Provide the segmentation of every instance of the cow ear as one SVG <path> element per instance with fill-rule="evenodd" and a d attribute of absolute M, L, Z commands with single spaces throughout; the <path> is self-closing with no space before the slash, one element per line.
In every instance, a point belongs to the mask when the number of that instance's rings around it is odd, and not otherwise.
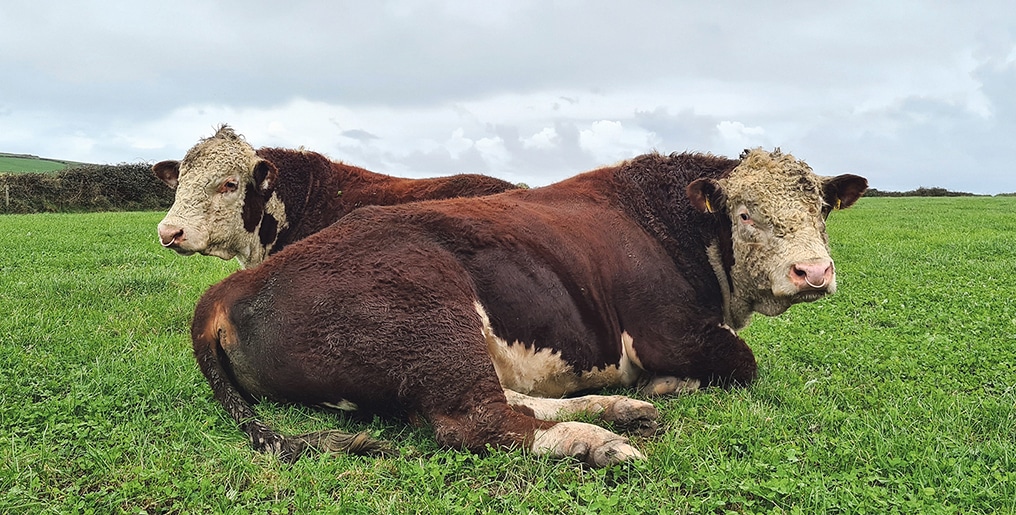
<path fill-rule="evenodd" d="M 701 212 L 708 213 L 714 213 L 726 210 L 725 201 L 725 196 L 719 182 L 712 179 L 700 178 L 692 182 L 687 186 L 686 193 L 695 209 Z"/>
<path fill-rule="evenodd" d="M 846 209 L 855 203 L 863 194 L 866 190 L 868 186 L 867 180 L 863 177 L 850 174 L 846 174 L 833 177 L 825 178 L 822 183 L 823 197 L 826 204 L 834 209 Z"/>
<path fill-rule="evenodd" d="M 152 170 L 155 176 L 161 180 L 172 189 L 176 189 L 179 177 L 179 161 L 168 160 L 159 162 L 152 166 Z"/>
<path fill-rule="evenodd" d="M 278 171 L 274 164 L 264 159 L 259 159 L 255 165 L 253 171 L 254 184 L 256 185 L 260 193 L 266 194 L 274 190 L 278 176 Z"/>

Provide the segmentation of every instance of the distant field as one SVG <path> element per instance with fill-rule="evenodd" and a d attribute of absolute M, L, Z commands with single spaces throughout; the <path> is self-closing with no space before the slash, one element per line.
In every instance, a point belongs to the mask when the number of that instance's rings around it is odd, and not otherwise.
<path fill-rule="evenodd" d="M 431 429 L 391 420 L 356 421 L 305 408 L 263 404 L 257 410 L 274 427 L 291 434 L 321 429 L 366 430 L 400 448 L 401 457 L 317 456 L 290 465 L 253 451 L 248 440 L 215 400 L 190 351 L 189 323 L 196 300 L 208 286 L 236 270 L 236 263 L 200 256 L 184 258 L 159 247 L 155 228 L 163 212 L 0 216 L 0 513 L 519 513 L 737 513 L 1016 513 L 1016 198 L 871 198 L 830 217 L 828 226 L 841 289 L 832 298 L 794 307 L 778 318 L 757 317 L 743 334 L 759 360 L 760 379 L 748 389 L 716 389 L 652 400 L 661 412 L 661 433 L 632 439 L 648 459 L 604 470 L 589 470 L 572 461 L 540 458 L 516 451 L 478 455 L 436 447 Z"/>
<path fill-rule="evenodd" d="M 34 156 L 29 156 L 0 153 L 0 173 L 26 173 L 49 172 L 62 170 L 78 163 L 42 158 Z"/>

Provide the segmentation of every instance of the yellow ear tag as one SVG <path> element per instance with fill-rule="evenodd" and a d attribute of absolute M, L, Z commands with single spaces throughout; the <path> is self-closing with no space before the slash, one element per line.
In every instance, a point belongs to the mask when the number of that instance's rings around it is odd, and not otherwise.
<path fill-rule="evenodd" d="M 714 212 L 709 200 L 708 197 L 705 197 L 705 203 L 706 211 L 710 213 Z"/>
<path fill-rule="evenodd" d="M 837 198 L 837 200 L 835 208 L 836 209 L 838 210 L 841 209 L 841 199 L 839 198 Z"/>

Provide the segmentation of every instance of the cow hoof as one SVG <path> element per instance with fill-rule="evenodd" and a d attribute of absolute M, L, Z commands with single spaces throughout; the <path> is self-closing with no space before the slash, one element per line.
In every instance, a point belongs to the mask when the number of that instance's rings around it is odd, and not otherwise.
<path fill-rule="evenodd" d="M 644 459 L 643 455 L 629 443 L 626 438 L 595 425 L 578 422 L 561 422 L 546 430 L 535 430 L 532 450 L 536 455 L 568 456 L 578 459 L 593 467 L 603 467 L 634 459 Z"/>
<path fill-rule="evenodd" d="M 616 429 L 625 433 L 633 434 L 644 437 L 650 437 L 656 435 L 659 430 L 659 424 L 654 420 L 638 419 L 623 423 L 615 423 L 614 426 Z"/>
<path fill-rule="evenodd" d="M 657 421 L 659 414 L 655 406 L 651 403 L 617 395 L 613 401 L 607 405 L 601 414 L 601 419 L 612 424 L 620 430 L 642 436 L 651 436 L 657 433 L 658 426 Z"/>
<path fill-rule="evenodd" d="M 643 454 L 628 443 L 627 439 L 621 439 L 607 442 L 593 449 L 585 461 L 590 465 L 596 467 L 605 467 L 626 461 L 645 458 Z"/>

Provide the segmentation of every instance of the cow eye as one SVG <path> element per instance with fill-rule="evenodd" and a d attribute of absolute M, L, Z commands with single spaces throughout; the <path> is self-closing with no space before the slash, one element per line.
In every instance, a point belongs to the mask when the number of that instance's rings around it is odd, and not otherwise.
<path fill-rule="evenodd" d="M 219 189 L 219 193 L 226 193 L 233 192 L 237 191 L 238 187 L 238 182 L 234 179 L 228 179 L 222 183 Z"/>
<path fill-rule="evenodd" d="M 738 212 L 738 216 L 742 224 L 747 225 L 754 225 L 754 222 L 749 212 L 746 208 L 742 207 Z"/>

